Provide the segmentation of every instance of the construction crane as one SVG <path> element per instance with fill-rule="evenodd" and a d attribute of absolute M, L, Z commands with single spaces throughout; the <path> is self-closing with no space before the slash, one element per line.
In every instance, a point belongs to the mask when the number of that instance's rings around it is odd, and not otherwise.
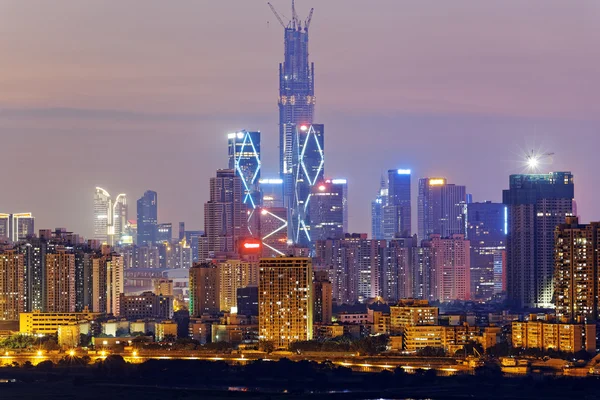
<path fill-rule="evenodd" d="M 298 15 L 296 11 L 295 4 L 295 0 L 292 0 L 292 29 L 301 28 L 300 23 L 300 21 Z"/>
<path fill-rule="evenodd" d="M 287 28 L 286 24 L 283 21 L 283 20 L 276 10 L 274 6 L 269 2 L 266 4 L 268 4 L 272 11 L 283 28 Z"/>
<path fill-rule="evenodd" d="M 312 7 L 307 18 L 305 21 L 305 31 L 308 31 L 309 27 L 311 23 L 312 18 L 314 10 Z"/>

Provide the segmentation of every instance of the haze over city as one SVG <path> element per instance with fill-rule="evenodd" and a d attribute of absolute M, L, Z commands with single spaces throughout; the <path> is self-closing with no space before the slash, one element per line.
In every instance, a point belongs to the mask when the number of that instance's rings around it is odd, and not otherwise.
<path fill-rule="evenodd" d="M 4 0 L 0 5 L 0 52 L 3 56 L 0 77 L 0 127 L 6 189 L 0 198 L 0 212 L 32 211 L 38 229 L 62 226 L 91 237 L 92 230 L 92 198 L 95 185 L 105 187 L 115 194 L 123 191 L 134 201 L 148 188 L 159 192 L 159 222 L 186 221 L 187 227 L 203 229 L 202 205 L 208 198 L 208 181 L 217 168 L 227 168 L 227 133 L 243 129 L 262 131 L 263 177 L 278 175 L 278 65 L 283 59 L 282 30 L 264 1 L 99 1 L 31 1 Z M 301 0 L 296 5 L 303 16 L 315 5 L 309 55 L 315 64 L 316 108 L 315 122 L 326 124 L 326 176 L 348 178 L 350 231 L 370 232 L 370 203 L 377 191 L 381 174 L 388 169 L 411 168 L 415 177 L 444 176 L 454 183 L 465 185 L 476 201 L 501 201 L 501 190 L 508 187 L 508 174 L 523 171 L 521 149 L 539 148 L 556 153 L 544 169 L 572 171 L 575 177 L 575 198 L 583 222 L 600 219 L 598 178 L 590 164 L 600 143 L 600 77 L 600 41 L 597 31 L 600 3 L 593 1 L 515 1 L 489 2 L 383 1 L 330 0 L 316 4 Z M 274 0 L 274 5 L 288 15 L 289 1 Z"/>

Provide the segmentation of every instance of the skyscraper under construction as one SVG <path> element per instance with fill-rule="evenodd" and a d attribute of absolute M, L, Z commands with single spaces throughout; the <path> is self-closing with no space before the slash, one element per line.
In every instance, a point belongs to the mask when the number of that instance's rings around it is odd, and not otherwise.
<path fill-rule="evenodd" d="M 269 4 L 273 12 L 284 29 L 285 58 L 279 67 L 280 92 L 279 97 L 279 122 L 280 136 L 279 140 L 280 162 L 280 171 L 281 177 L 284 181 L 284 193 L 285 205 L 290 211 L 294 206 L 294 178 L 293 163 L 294 137 L 296 133 L 297 126 L 302 125 L 311 126 L 313 119 L 315 102 L 314 89 L 314 64 L 309 62 L 308 41 L 308 34 L 313 11 L 312 8 L 308 17 L 305 21 L 301 21 L 296 11 L 294 1 L 292 1 L 292 18 L 286 24 L 271 4 Z M 293 225 L 289 226 L 293 231 Z"/>

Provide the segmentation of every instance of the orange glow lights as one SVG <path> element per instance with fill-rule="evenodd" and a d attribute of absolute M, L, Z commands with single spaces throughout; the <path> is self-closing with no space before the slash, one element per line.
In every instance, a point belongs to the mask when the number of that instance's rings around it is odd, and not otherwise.
<path fill-rule="evenodd" d="M 307 125 L 301 125 L 300 128 L 300 130 L 304 132 L 305 131 L 307 131 L 308 127 Z"/>

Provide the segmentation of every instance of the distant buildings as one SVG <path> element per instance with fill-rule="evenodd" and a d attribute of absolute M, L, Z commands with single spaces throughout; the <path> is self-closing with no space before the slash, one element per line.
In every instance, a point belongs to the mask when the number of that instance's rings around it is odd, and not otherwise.
<path fill-rule="evenodd" d="M 24 213 L 6 214 L 0 213 L 0 239 L 4 238 L 14 243 L 25 239 L 34 234 L 34 218 L 31 213 Z"/>
<path fill-rule="evenodd" d="M 537 307 L 548 308 L 552 307 L 554 264 L 554 230 L 557 225 L 564 224 L 567 217 L 572 215 L 574 192 L 573 175 L 569 172 L 554 172 L 547 174 L 523 174 L 510 176 L 510 188 L 503 191 L 503 202 L 508 208 L 508 221 L 506 283 L 508 300 L 514 307 Z"/>
<path fill-rule="evenodd" d="M 411 170 L 399 169 L 397 170 L 389 170 L 387 178 L 387 198 L 384 198 L 384 203 L 382 209 L 382 227 L 383 239 L 389 240 L 398 237 L 409 237 L 412 231 L 411 224 Z"/>
<path fill-rule="evenodd" d="M 261 259 L 260 263 L 259 286 L 259 340 L 272 342 L 276 347 L 287 348 L 293 341 L 304 341 L 312 339 L 313 331 L 312 264 L 310 258 L 300 257 L 279 257 L 268 259 Z"/>
<path fill-rule="evenodd" d="M 127 198 L 125 194 L 119 194 L 114 201 L 109 193 L 104 188 L 96 187 L 94 198 L 94 239 L 98 240 L 101 244 L 106 244 L 113 245 L 119 242 L 125 233 L 127 224 L 128 212 Z"/>
<path fill-rule="evenodd" d="M 444 238 L 450 237 L 455 234 L 465 234 L 465 209 L 467 200 L 466 187 L 447 183 L 446 178 L 421 178 L 419 182 L 418 205 L 418 236 L 419 240 L 425 240 L 432 234 L 437 234 Z"/>
<path fill-rule="evenodd" d="M 372 201 L 371 206 L 371 238 L 380 240 L 384 239 L 383 222 L 383 208 L 387 203 L 388 189 L 387 184 L 387 180 L 383 176 L 380 182 L 380 187 L 377 194 L 376 198 Z"/>
<path fill-rule="evenodd" d="M 313 321 L 317 324 L 330 324 L 332 320 L 332 287 L 328 277 L 328 271 L 314 271 L 314 279 L 312 284 L 313 300 Z"/>
<path fill-rule="evenodd" d="M 139 246 L 146 245 L 151 245 L 156 242 L 157 228 L 158 223 L 157 220 L 158 212 L 157 193 L 148 189 L 144 194 L 137 202 L 137 243 Z"/>

